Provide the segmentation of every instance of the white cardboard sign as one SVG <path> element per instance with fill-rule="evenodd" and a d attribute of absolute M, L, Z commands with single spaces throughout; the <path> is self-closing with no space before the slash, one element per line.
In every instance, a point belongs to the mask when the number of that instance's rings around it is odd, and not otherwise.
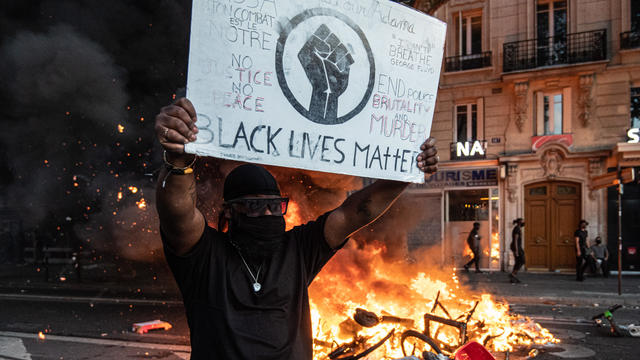
<path fill-rule="evenodd" d="M 381 178 L 422 183 L 425 179 L 414 163 L 420 146 L 430 133 L 443 54 L 446 24 L 411 8 L 385 0 L 193 0 L 192 21 L 187 92 L 198 113 L 199 140 L 186 146 L 187 152 L 227 159 L 376 178 Z"/>

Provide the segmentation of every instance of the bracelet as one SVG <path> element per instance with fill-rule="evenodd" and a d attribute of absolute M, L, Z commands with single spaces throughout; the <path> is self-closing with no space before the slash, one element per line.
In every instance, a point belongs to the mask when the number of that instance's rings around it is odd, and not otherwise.
<path fill-rule="evenodd" d="M 173 164 L 170 163 L 167 159 L 167 154 L 166 150 L 163 150 L 163 158 L 164 164 L 168 171 L 164 178 L 162 182 L 162 188 L 165 188 L 167 178 L 172 174 L 181 175 L 192 174 L 194 171 L 194 165 L 197 159 L 197 155 L 194 155 L 192 162 L 188 165 L 184 167 L 177 167 Z"/>

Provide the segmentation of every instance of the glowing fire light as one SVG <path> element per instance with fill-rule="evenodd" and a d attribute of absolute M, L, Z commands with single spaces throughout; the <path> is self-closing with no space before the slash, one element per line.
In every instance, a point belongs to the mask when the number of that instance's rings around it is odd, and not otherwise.
<path fill-rule="evenodd" d="M 38 331 L 38 338 L 41 340 L 45 340 L 45 336 L 41 330 L 39 333 Z"/>
<path fill-rule="evenodd" d="M 498 232 L 494 232 L 491 236 L 491 245 L 490 256 L 491 262 L 495 264 L 499 264 L 500 256 L 500 251 L 499 234 Z"/>
<path fill-rule="evenodd" d="M 144 210 L 146 210 L 147 205 L 145 200 L 146 199 L 142 198 L 140 200 L 136 202 L 136 206 L 137 205 L 139 209 Z"/>
<path fill-rule="evenodd" d="M 118 124 L 117 127 L 117 129 L 119 133 L 123 133 L 124 131 L 124 126 L 120 124 Z"/>
<path fill-rule="evenodd" d="M 426 250 L 411 255 L 423 261 L 409 263 L 402 259 L 387 261 L 383 260 L 384 245 L 357 246 L 352 239 L 320 272 L 309 289 L 312 325 L 314 340 L 314 360 L 324 359 L 339 346 L 359 342 L 367 349 L 395 329 L 394 335 L 366 359 L 390 359 L 403 357 L 400 339 L 403 332 L 410 329 L 424 332 L 424 313 L 430 313 L 440 317 L 463 321 L 475 305 L 475 309 L 467 324 L 469 340 L 475 340 L 495 352 L 513 351 L 517 347 L 560 342 L 548 331 L 530 319 L 510 312 L 508 304 L 497 302 L 488 294 L 478 294 L 467 290 L 461 285 L 454 269 L 450 271 L 442 269 L 437 263 L 429 263 L 430 259 L 436 258 Z M 381 319 L 388 315 L 404 319 L 405 323 L 381 322 L 370 328 L 362 327 L 352 319 L 357 307 L 374 313 Z M 455 349 L 459 346 L 460 334 L 456 328 L 431 322 L 430 335 Z M 298 204 L 290 201 L 288 210 L 285 216 L 288 229 L 304 222 Z M 418 354 L 430 348 L 424 342 L 410 338 L 405 341 L 405 349 Z M 499 234 L 495 232 L 492 236 L 490 253 L 492 257 L 499 256 Z M 446 310 L 436 306 L 433 312 L 436 297 Z"/>
<path fill-rule="evenodd" d="M 134 186 L 129 186 L 128 188 L 130 192 L 134 194 L 138 192 L 138 188 Z"/>
<path fill-rule="evenodd" d="M 287 225 L 286 226 L 286 230 L 289 230 L 303 222 L 299 212 L 299 206 L 294 202 L 290 201 L 288 205 L 287 212 L 284 217 Z"/>
<path fill-rule="evenodd" d="M 122 200 L 123 196 L 123 194 L 121 191 L 117 193 L 117 199 L 118 201 Z"/>

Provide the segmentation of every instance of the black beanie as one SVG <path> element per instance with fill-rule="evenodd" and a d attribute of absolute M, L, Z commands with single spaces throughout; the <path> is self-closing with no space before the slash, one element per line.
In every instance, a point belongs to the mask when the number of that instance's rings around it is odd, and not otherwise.
<path fill-rule="evenodd" d="M 224 182 L 223 197 L 225 201 L 231 200 L 248 195 L 280 195 L 278 185 L 271 173 L 262 167 L 252 164 L 245 164 L 237 167 L 228 174 Z"/>

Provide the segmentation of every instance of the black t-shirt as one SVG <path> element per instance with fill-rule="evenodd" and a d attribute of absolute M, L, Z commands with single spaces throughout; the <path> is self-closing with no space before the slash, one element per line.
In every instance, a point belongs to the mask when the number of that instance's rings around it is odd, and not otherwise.
<path fill-rule="evenodd" d="M 256 294 L 253 289 L 253 281 L 235 248 L 229 242 L 226 234 L 207 226 L 200 240 L 189 253 L 183 256 L 176 256 L 165 243 L 165 255 L 182 293 L 191 335 L 192 359 L 220 359 L 224 360 L 243 359 L 259 360 L 263 359 L 294 360 L 312 358 L 312 336 L 308 292 L 307 288 L 320 270 L 337 251 L 330 248 L 324 237 L 324 226 L 328 212 L 315 221 L 294 228 L 286 233 L 284 244 L 271 260 L 264 264 L 258 279 L 263 288 Z"/>
<path fill-rule="evenodd" d="M 517 251 L 519 255 L 523 252 L 522 243 L 522 236 L 521 227 L 517 225 L 513 228 L 512 233 L 512 241 L 510 247 L 511 250 L 515 252 Z"/>
<path fill-rule="evenodd" d="M 470 231 L 470 232 L 467 239 L 467 243 L 469 247 L 470 247 L 472 251 L 476 251 L 476 250 L 479 246 L 479 237 L 478 232 L 475 228 Z"/>
<path fill-rule="evenodd" d="M 579 229 L 575 231 L 574 236 L 579 238 L 579 247 L 582 255 L 585 256 L 587 247 L 586 243 L 588 234 L 586 230 Z"/>

